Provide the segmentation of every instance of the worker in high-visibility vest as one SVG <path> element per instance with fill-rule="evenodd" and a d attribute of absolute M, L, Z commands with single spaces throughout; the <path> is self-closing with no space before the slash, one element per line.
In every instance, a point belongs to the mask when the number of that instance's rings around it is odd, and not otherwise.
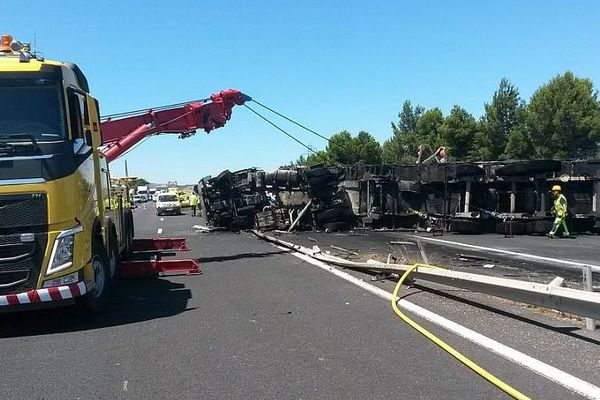
<path fill-rule="evenodd" d="M 562 237 L 569 237 L 570 235 L 566 222 L 567 210 L 567 201 L 566 197 L 562 193 L 562 188 L 558 185 L 554 185 L 551 190 L 554 198 L 554 204 L 551 210 L 555 217 L 555 219 L 551 230 L 547 236 L 551 238 L 556 238 L 556 235 L 559 229 L 562 229 Z"/>
<path fill-rule="evenodd" d="M 196 212 L 198 204 L 198 198 L 195 194 L 191 194 L 189 200 L 192 211 L 192 216 L 195 217 L 196 217 Z"/>

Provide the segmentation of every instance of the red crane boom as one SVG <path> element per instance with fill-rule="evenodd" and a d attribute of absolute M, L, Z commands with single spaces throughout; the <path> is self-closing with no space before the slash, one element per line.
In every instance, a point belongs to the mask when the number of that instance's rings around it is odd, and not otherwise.
<path fill-rule="evenodd" d="M 156 111 L 151 109 L 137 115 L 114 119 L 108 119 L 101 123 L 103 142 L 106 146 L 102 151 L 108 163 L 115 160 L 146 137 L 161 134 L 179 134 L 184 138 L 199 129 L 203 129 L 207 133 L 214 129 L 222 127 L 230 119 L 234 105 L 242 105 L 247 101 L 251 101 L 250 97 L 237 90 L 230 89 L 212 94 L 209 101 L 192 102 L 182 106 Z"/>

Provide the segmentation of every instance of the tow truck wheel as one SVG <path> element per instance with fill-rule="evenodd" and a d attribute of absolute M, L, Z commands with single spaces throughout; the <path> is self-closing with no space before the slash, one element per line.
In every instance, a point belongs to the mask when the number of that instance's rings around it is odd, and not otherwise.
<path fill-rule="evenodd" d="M 134 235 L 133 218 L 130 210 L 127 210 L 126 214 L 125 223 L 125 247 L 122 256 L 123 259 L 127 260 L 131 258 L 133 251 L 133 241 Z"/>
<path fill-rule="evenodd" d="M 93 244 L 93 254 L 91 262 L 93 272 L 94 288 L 88 292 L 84 298 L 85 300 L 85 305 L 90 311 L 97 312 L 101 310 L 107 302 L 109 289 L 110 275 L 109 261 L 101 238 L 95 237 Z"/>
<path fill-rule="evenodd" d="M 108 258 L 109 264 L 110 280 L 113 281 L 116 277 L 117 270 L 120 262 L 120 260 L 116 234 L 112 233 L 110 239 L 109 260 Z"/>

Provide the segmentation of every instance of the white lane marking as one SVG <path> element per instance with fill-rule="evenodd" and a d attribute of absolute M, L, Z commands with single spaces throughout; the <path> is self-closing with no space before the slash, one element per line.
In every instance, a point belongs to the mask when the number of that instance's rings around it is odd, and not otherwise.
<path fill-rule="evenodd" d="M 589 264 L 554 258 L 534 255 L 533 254 L 516 252 L 512 251 L 473 245 L 457 242 L 439 239 L 422 237 L 413 235 L 412 237 L 431 242 L 445 244 L 449 246 L 461 247 L 503 254 L 540 261 L 545 261 L 576 267 L 590 266 L 595 272 L 600 272 L 600 265 Z"/>
<path fill-rule="evenodd" d="M 600 399 L 600 388 L 588 382 L 567 373 L 483 335 L 410 302 L 401 299 L 398 304 L 413 313 L 462 337 L 488 350 L 528 369 L 578 394 L 590 399 Z M 325 270 L 388 301 L 392 301 L 392 294 L 382 289 L 329 265 L 301 253 L 291 252 L 291 254 L 309 263 Z M 280 249 L 289 251 L 289 249 L 278 246 Z"/>
<path fill-rule="evenodd" d="M 164 218 L 162 217 L 161 216 L 160 221 L 164 221 Z"/>
<path fill-rule="evenodd" d="M 157 233 L 157 234 L 161 234 L 163 230 L 162 228 L 158 228 Z"/>
<path fill-rule="evenodd" d="M 128 382 L 126 379 L 123 383 L 123 391 L 127 392 L 128 390 Z"/>

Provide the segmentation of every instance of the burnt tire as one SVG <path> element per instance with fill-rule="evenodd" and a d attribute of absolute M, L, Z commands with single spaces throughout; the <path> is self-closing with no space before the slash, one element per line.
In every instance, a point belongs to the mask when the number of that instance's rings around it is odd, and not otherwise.
<path fill-rule="evenodd" d="M 88 310 L 92 312 L 98 312 L 102 310 L 109 298 L 110 286 L 110 273 L 107 253 L 101 237 L 97 236 L 93 239 L 92 250 L 92 257 L 91 261 L 94 278 L 94 287 L 82 298 L 83 306 Z"/>
<path fill-rule="evenodd" d="M 480 221 L 462 220 L 452 220 L 450 224 L 450 231 L 452 232 L 466 234 L 478 234 L 482 233 L 483 229 L 482 223 Z"/>
<path fill-rule="evenodd" d="M 468 164 L 456 164 L 455 169 L 455 173 L 456 177 L 473 176 L 482 176 L 485 174 L 485 170 L 482 168 L 476 165 Z"/>
<path fill-rule="evenodd" d="M 307 179 L 324 176 L 331 175 L 331 171 L 328 168 L 324 167 L 319 167 L 311 169 L 305 171 L 304 174 Z"/>
<path fill-rule="evenodd" d="M 514 221 L 512 222 L 504 222 L 496 224 L 496 233 L 501 234 L 523 235 L 527 234 L 527 223 L 519 221 Z"/>
<path fill-rule="evenodd" d="M 344 214 L 344 209 L 340 208 L 332 208 L 316 213 L 315 216 L 315 220 L 319 222 L 325 222 L 341 218 Z"/>
<path fill-rule="evenodd" d="M 544 220 L 539 220 L 535 221 L 531 221 L 527 223 L 527 226 L 528 234 L 533 235 L 542 235 L 548 233 L 551 229 L 552 225 L 552 221 Z"/>
<path fill-rule="evenodd" d="M 568 227 L 570 231 L 579 233 L 592 232 L 594 231 L 595 222 L 593 218 L 568 218 L 566 222 Z"/>
<path fill-rule="evenodd" d="M 521 161 L 510 163 L 497 169 L 495 174 L 498 176 L 509 176 L 527 174 L 531 174 L 549 172 L 556 172 L 561 170 L 562 162 L 555 160 L 531 160 L 527 161 Z"/>
<path fill-rule="evenodd" d="M 332 231 L 332 232 L 349 230 L 350 229 L 350 225 L 348 223 L 344 222 L 335 222 L 331 223 L 327 223 L 323 224 L 323 229 L 327 231 Z"/>

